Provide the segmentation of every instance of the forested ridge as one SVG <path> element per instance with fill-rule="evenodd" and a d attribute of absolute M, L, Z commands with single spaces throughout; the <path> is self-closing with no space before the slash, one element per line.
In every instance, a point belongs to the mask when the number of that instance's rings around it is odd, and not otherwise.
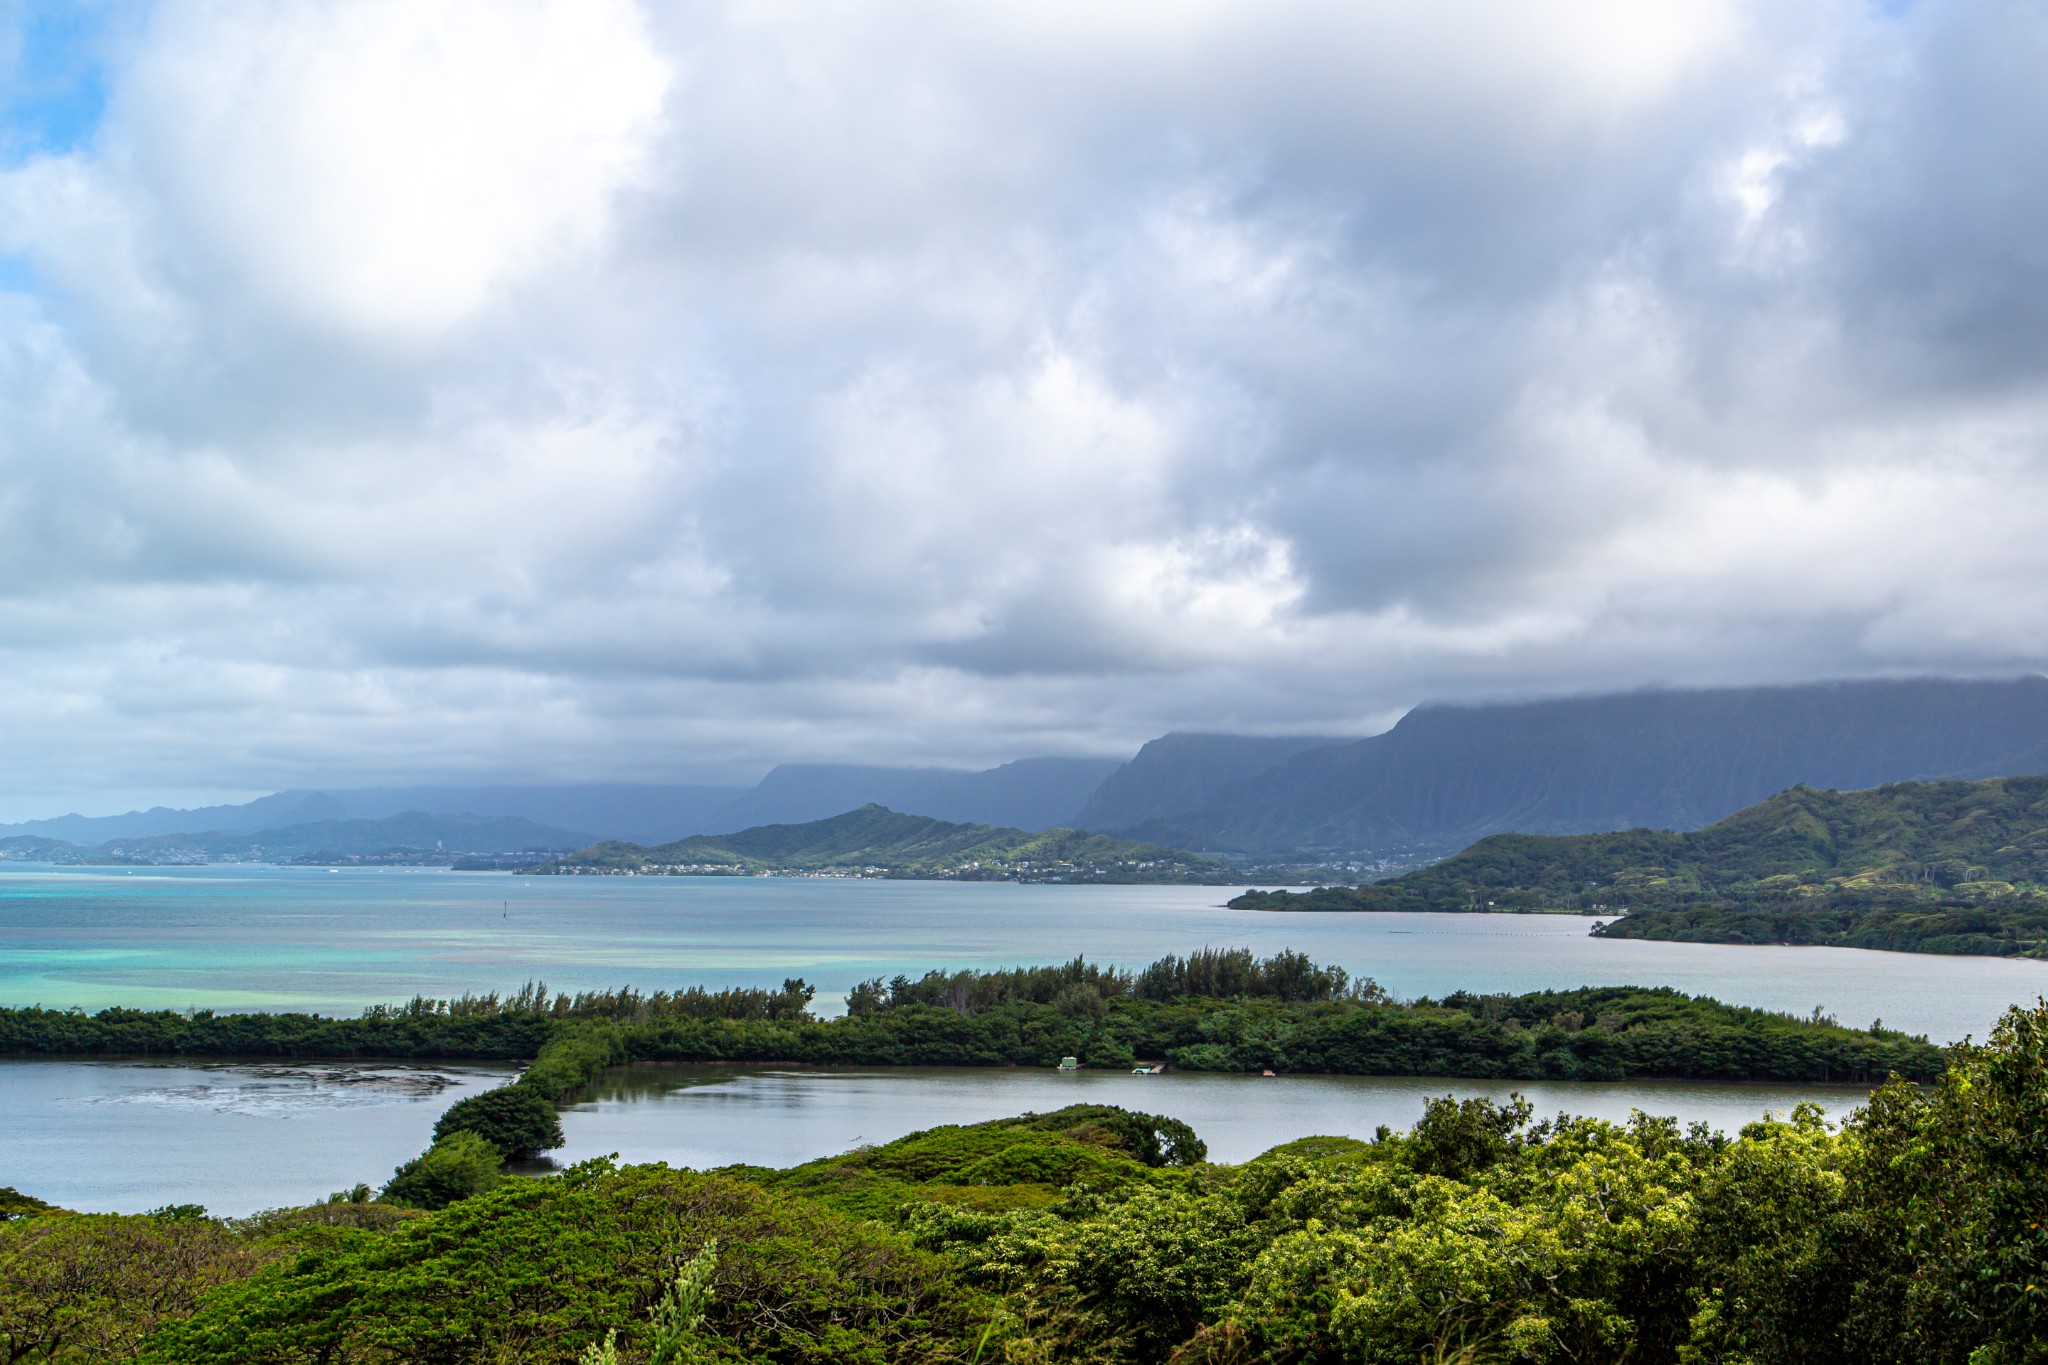
<path fill-rule="evenodd" d="M 1228 749 L 1207 763 L 1179 763 L 1186 745 L 1166 745 L 1139 756 L 1083 824 L 1175 846 L 1292 862 L 1414 860 L 1446 856 L 1492 833 L 1567 835 L 1641 827 L 1692 831 L 1797 785 L 1854 791 L 1891 783 L 2048 772 L 2048 679 L 2030 675 L 2006 680 L 1896 679 L 1745 688 L 1668 689 L 1495 704 L 1417 706 L 1384 734 L 1280 756 L 1262 773 L 1230 772 Z M 1228 777 L 1214 784 L 1188 781 L 1203 769 Z"/>
<path fill-rule="evenodd" d="M 1561 910 L 1608 917 L 1595 932 L 1608 936 L 1728 942 L 1792 942 L 1949 953 L 2048 956 L 2048 776 L 1964 782 L 1902 783 L 1852 793 L 1793 788 L 1703 829 L 1683 834 L 1647 829 L 1573 836 L 1495 835 L 1444 862 L 1381 883 L 1297 893 L 1251 891 L 1229 902 L 1238 908 L 1383 911 Z"/>

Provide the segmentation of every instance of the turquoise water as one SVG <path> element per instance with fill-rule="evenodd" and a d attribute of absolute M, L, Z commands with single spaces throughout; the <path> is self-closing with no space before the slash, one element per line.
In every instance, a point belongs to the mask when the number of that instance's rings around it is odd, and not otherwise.
<path fill-rule="evenodd" d="M 1587 938 L 1587 921 L 1557 916 L 1361 915 L 1227 911 L 1228 888 L 1091 887 L 762 878 L 538 878 L 414 869 L 317 869 L 235 866 L 183 869 L 55 869 L 10 865 L 0 868 L 0 1004 L 357 1011 L 371 1003 L 513 987 L 537 977 L 557 988 L 765 984 L 800 975 L 818 987 L 828 1010 L 857 979 L 943 967 L 994 967 L 1086 957 L 1130 967 L 1206 945 L 1294 948 L 1376 979 L 1400 996 L 1606 984 L 1668 985 L 1734 1002 L 1804 1014 L 1818 1006 L 1857 1026 L 1876 1019 L 1944 1041 L 1985 1033 L 2004 1007 L 2048 993 L 2048 964 L 1829 949 L 1669 944 Z"/>
<path fill-rule="evenodd" d="M 857 979 L 937 967 L 992 967 L 1086 957 L 1130 967 L 1205 945 L 1295 948 L 1376 979 L 1400 996 L 1606 984 L 1669 985 L 1735 1002 L 1805 1014 L 1817 1005 L 1856 1025 L 1876 1018 L 1945 1041 L 1986 1032 L 2003 1007 L 2048 992 L 2048 964 L 1821 949 L 1761 948 L 1590 940 L 1583 919 L 1537 916 L 1350 915 L 1227 911 L 1221 888 L 1032 886 L 793 879 L 532 878 L 413 869 L 56 869 L 0 866 L 0 1004 L 305 1009 L 350 1013 L 382 1000 L 511 988 L 537 977 L 557 988 L 763 984 L 803 975 L 829 1010 Z M 228 1214 L 309 1201 L 362 1180 L 376 1184 L 421 1147 L 443 1107 L 506 1073 L 478 1067 L 247 1066 L 0 1060 L 0 1181 L 74 1208 L 134 1210 L 192 1201 Z M 1025 1070 L 861 1072 L 653 1069 L 617 1073 L 565 1115 L 566 1159 L 608 1152 L 683 1165 L 788 1164 L 927 1127 L 1099 1099 L 1183 1117 L 1205 1135 L 1218 1159 L 1236 1160 L 1297 1136 L 1408 1127 L 1428 1093 L 1501 1094 L 1509 1087 L 1481 1082 L 1367 1078 L 1057 1075 Z M 1620 1118 L 1636 1107 L 1729 1128 L 1807 1097 L 1843 1113 L 1861 1093 L 1818 1087 L 1524 1084 L 1539 1107 Z"/>

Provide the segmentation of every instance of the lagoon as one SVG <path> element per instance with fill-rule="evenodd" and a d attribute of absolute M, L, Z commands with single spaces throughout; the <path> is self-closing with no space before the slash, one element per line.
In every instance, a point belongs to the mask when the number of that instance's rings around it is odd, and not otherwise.
<path fill-rule="evenodd" d="M 1858 1026 L 1875 1019 L 1946 1042 L 1987 1032 L 2004 1007 L 2048 993 L 2048 963 L 1845 950 L 1589 939 L 1586 921 L 1571 917 L 1240 912 L 1221 907 L 1231 888 L 1066 886 L 762 878 L 540 878 L 422 869 L 275 868 L 79 869 L 0 865 L 0 1005 L 305 1010 L 352 1014 L 374 1003 L 548 982 L 555 989 L 759 985 L 806 977 L 829 1013 L 858 979 L 939 967 L 984 969 L 1085 956 L 1129 968 L 1204 946 L 1292 947 L 1377 981 L 1401 997 L 1603 984 L 1668 985 L 1735 1003 L 1804 1014 L 1818 1007 Z M 1056 1075 L 1047 1072 L 632 1068 L 610 1075 L 564 1116 L 567 1161 L 605 1153 L 682 1165 L 790 1164 L 941 1123 L 975 1121 L 1082 1100 L 1122 1104 L 1187 1119 L 1222 1160 L 1238 1160 L 1297 1136 L 1409 1127 L 1429 1094 L 1528 1094 L 1542 1115 L 1562 1110 L 1623 1119 L 1633 1107 L 1733 1129 L 1808 1097 L 1839 1114 L 1862 1098 L 1855 1090 L 1639 1083 L 1495 1083 L 1402 1078 Z M 376 1185 L 424 1146 L 435 1118 L 452 1100 L 504 1079 L 504 1068 L 0 1060 L 0 1182 L 73 1208 L 131 1210 L 193 1202 L 230 1215 L 317 1199 L 362 1180 Z"/>
<path fill-rule="evenodd" d="M 823 1069 L 641 1065 L 614 1069 L 562 1115 L 567 1144 L 554 1158 L 560 1164 L 602 1155 L 704 1169 L 740 1163 L 783 1167 L 947 1123 L 968 1123 L 1079 1103 L 1109 1103 L 1183 1119 L 1205 1139 L 1213 1160 L 1236 1162 L 1298 1137 L 1327 1133 L 1369 1138 L 1380 1124 L 1405 1130 L 1420 1116 L 1426 1097 L 1524 1094 L 1542 1117 L 1568 1112 L 1625 1121 L 1632 1108 L 1704 1123 L 1731 1134 L 1767 1111 L 1783 1116 L 1801 1099 L 1819 1103 L 1838 1119 L 1868 1094 L 1860 1087 L 1489 1081 L 1306 1076 L 1264 1077 L 1188 1073 L 1157 1076 L 996 1068 Z M 359 1182 L 382 1184 L 399 1163 L 426 1148 L 433 1123 L 450 1102 L 507 1079 L 511 1068 L 329 1064 L 173 1064 L 54 1060 L 0 1060 L 0 1183 L 80 1211 L 139 1212 L 172 1204 L 200 1204 L 223 1216 L 312 1202 Z"/>
<path fill-rule="evenodd" d="M 1313 1134 L 1371 1138 L 1380 1125 L 1404 1132 L 1421 1117 L 1426 1098 L 1447 1094 L 1504 1099 L 1517 1092 L 1533 1104 L 1538 1118 L 1567 1113 L 1626 1122 L 1634 1109 L 1702 1123 L 1731 1134 L 1768 1112 L 1784 1118 L 1801 1101 L 1818 1103 L 1838 1120 L 1868 1097 L 1869 1086 L 1726 1085 L 1648 1081 L 1608 1083 L 1329 1076 L 1260 1077 L 1214 1073 L 1127 1074 L 1114 1072 L 955 1068 L 823 1069 L 642 1064 L 614 1069 L 562 1117 L 568 1144 L 555 1158 L 563 1163 L 616 1153 L 623 1159 L 702 1168 L 737 1163 L 784 1167 L 938 1125 L 972 1123 L 1081 1103 L 1106 1104 L 1179 1118 L 1196 1128 L 1216 1162 L 1242 1162 L 1285 1142 Z"/>
<path fill-rule="evenodd" d="M 784 878 L 564 878 L 419 869 L 282 868 L 257 865 L 138 869 L 38 867 L 0 864 L 0 1005 L 306 1010 L 352 1014 L 373 1003 L 506 989 L 540 978 L 556 989 L 765 985 L 799 975 L 819 988 L 819 1006 L 830 1013 L 857 980 L 940 967 L 981 969 L 1061 961 L 1076 955 L 1128 967 L 1207 945 L 1300 950 L 1377 981 L 1400 997 L 1606 984 L 1669 985 L 1729 1002 L 1804 1014 L 1818 1007 L 1853 1025 L 1883 1022 L 1945 1042 L 1986 1033 L 2004 1007 L 2048 994 L 2048 963 L 1820 948 L 1758 947 L 1589 939 L 1587 920 L 1561 916 L 1354 914 L 1225 910 L 1231 887 L 1075 886 Z"/>
<path fill-rule="evenodd" d="M 438 1114 L 458 1099 L 502 1083 L 515 1073 L 510 1066 L 471 1065 L 435 1067 L 339 1063 L 266 1064 L 93 1062 L 35 1059 L 0 1059 L 0 1184 L 82 1211 L 140 1212 L 175 1204 L 203 1204 L 216 1214 L 248 1214 L 265 1208 L 307 1204 L 362 1180 L 381 1184 L 398 1164 L 425 1149 Z"/>

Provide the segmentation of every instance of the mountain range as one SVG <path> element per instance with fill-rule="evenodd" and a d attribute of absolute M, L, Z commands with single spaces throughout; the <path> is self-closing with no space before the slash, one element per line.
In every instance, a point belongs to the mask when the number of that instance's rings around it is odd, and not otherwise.
<path fill-rule="evenodd" d="M 1147 743 L 1130 759 L 1048 756 L 981 770 L 785 763 L 751 787 L 671 784 L 454 785 L 283 791 L 243 805 L 94 817 L 71 815 L 0 827 L 0 838 L 58 840 L 86 848 L 167 836 L 268 836 L 240 844 L 300 843 L 304 827 L 424 815 L 524 820 L 536 828 L 482 841 L 506 846 L 465 851 L 496 854 L 616 839 L 651 847 L 695 835 L 817 820 L 870 804 L 941 821 L 1041 831 L 1064 825 L 1239 861 L 1346 864 L 1365 874 L 1433 861 L 1499 831 L 1563 834 L 1634 828 L 1697 829 L 1792 785 L 1853 790 L 1890 782 L 2048 773 L 2048 679 L 2031 675 L 2012 679 L 1863 681 L 1779 687 L 1666 690 L 1516 703 L 1419 706 L 1384 733 L 1361 739 L 1172 733 Z"/>
<path fill-rule="evenodd" d="M 1026 759 L 983 771 L 825 764 L 785 764 L 773 769 L 753 787 L 673 784 L 447 785 L 284 791 L 241 805 L 180 810 L 161 807 L 101 818 L 74 814 L 0 826 L 0 838 L 31 837 L 94 848 L 114 841 L 201 834 L 251 834 L 337 820 L 376 821 L 418 813 L 518 818 L 558 830 L 590 831 L 583 843 L 605 838 L 656 844 L 692 834 L 722 832 L 766 824 L 806 822 L 874 803 L 952 821 L 1042 830 L 1070 821 L 1119 762 L 1105 758 Z"/>
<path fill-rule="evenodd" d="M 520 860 L 529 863 L 592 843 L 595 835 L 544 825 L 519 817 L 430 814 L 412 810 L 381 819 L 328 819 L 255 830 L 119 837 L 88 845 L 33 835 L 0 837 L 0 861 L 158 865 L 228 862 L 387 864 L 447 863 L 466 856 L 534 855 Z"/>
<path fill-rule="evenodd" d="M 1565 834 L 1636 828 L 1695 830 L 1790 786 L 1856 790 L 1899 781 L 2048 773 L 2048 679 L 2029 676 L 2003 681 L 1914 680 L 1641 693 L 1502 705 L 1420 707 L 1378 737 L 1300 751 L 1262 773 L 1224 784 L 1191 809 L 1108 823 L 1117 833 L 1199 851 L 1323 858 L 1404 855 L 1417 862 L 1447 855 L 1494 832 Z"/>

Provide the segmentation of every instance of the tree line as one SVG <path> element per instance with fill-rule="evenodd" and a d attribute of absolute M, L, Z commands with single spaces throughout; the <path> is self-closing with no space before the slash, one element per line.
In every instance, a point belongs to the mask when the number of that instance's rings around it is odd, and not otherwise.
<path fill-rule="evenodd" d="M 1289 951 L 1261 959 L 1239 948 L 1166 957 L 1135 973 L 1085 962 L 987 972 L 937 972 L 856 986 L 844 1017 L 820 1020 L 811 1010 L 815 989 L 799 979 L 770 990 L 550 993 L 538 983 L 512 995 L 414 1001 L 345 1019 L 306 1014 L 0 1009 L 0 1054 L 523 1060 L 539 1065 L 574 1038 L 605 1038 L 620 1061 L 777 1062 L 864 1065 L 1049 1066 L 1070 1055 L 1091 1066 L 1131 1067 L 1138 1059 L 1188 1070 L 1606 1080 L 1643 1077 L 1810 1082 L 1877 1080 L 1894 1073 L 1921 1081 L 1940 1075 L 1944 1054 L 1925 1039 L 1736 1007 L 1666 989 L 1621 988 L 1396 1002 L 1375 984 Z"/>

